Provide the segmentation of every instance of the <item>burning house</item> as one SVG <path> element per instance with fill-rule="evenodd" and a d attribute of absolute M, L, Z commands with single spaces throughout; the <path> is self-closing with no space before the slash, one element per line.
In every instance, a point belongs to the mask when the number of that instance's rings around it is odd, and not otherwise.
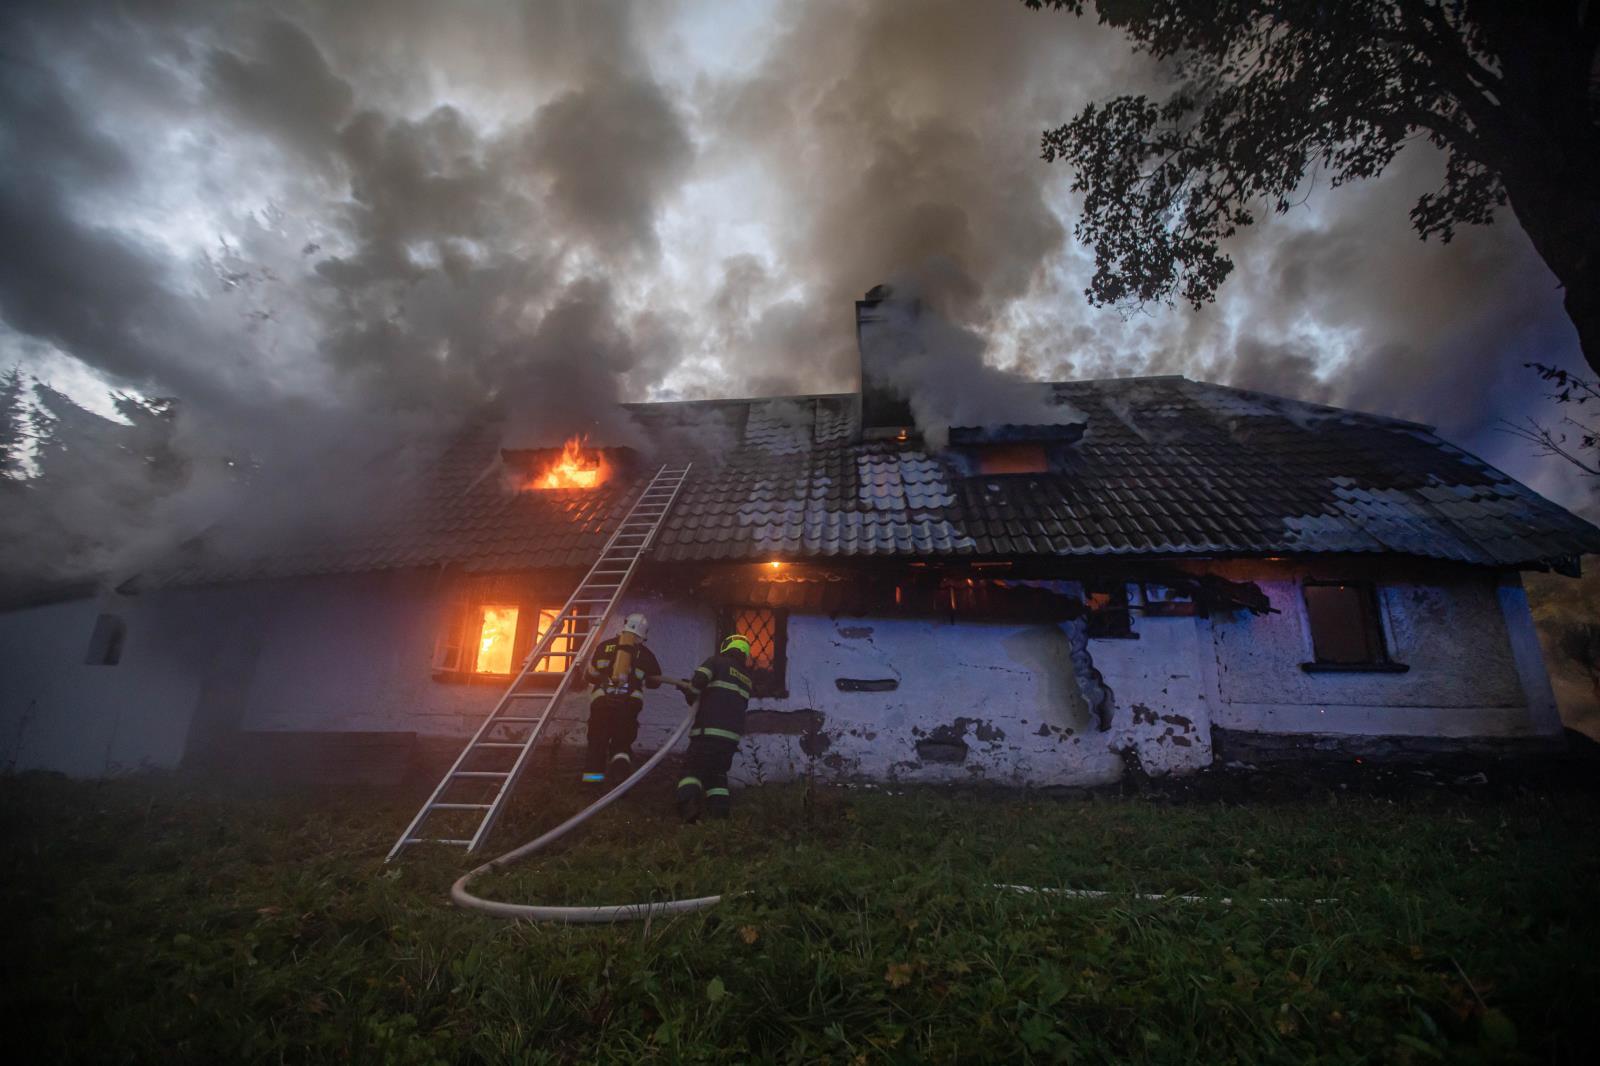
<path fill-rule="evenodd" d="M 1076 785 L 1114 781 L 1133 759 L 1150 774 L 1190 771 L 1220 759 L 1218 745 L 1286 748 L 1538 744 L 1560 736 L 1559 720 L 1518 572 L 1575 569 L 1580 554 L 1600 551 L 1599 531 L 1416 424 L 1171 377 L 1028 384 L 1021 417 L 929 427 L 895 349 L 907 341 L 880 289 L 857 306 L 863 377 L 858 394 L 627 405 L 635 441 L 577 440 L 506 449 L 500 426 L 482 425 L 458 437 L 431 470 L 419 505 L 363 534 L 239 564 L 197 558 L 97 600 L 71 601 L 0 614 L 0 705 L 8 765 L 91 776 L 139 766 L 170 767 L 231 750 L 296 761 L 459 747 L 536 644 L 656 467 L 671 460 L 695 465 L 619 610 L 649 615 L 653 649 L 669 673 L 687 674 L 730 629 L 752 637 L 756 696 L 734 774 L 746 782 L 798 776 Z M 663 693 L 647 701 L 639 745 L 647 750 L 681 715 L 681 702 Z M 585 633 L 560 632 L 534 672 L 555 680 Z M 554 736 L 581 742 L 585 701 L 577 694 L 557 709 Z"/>

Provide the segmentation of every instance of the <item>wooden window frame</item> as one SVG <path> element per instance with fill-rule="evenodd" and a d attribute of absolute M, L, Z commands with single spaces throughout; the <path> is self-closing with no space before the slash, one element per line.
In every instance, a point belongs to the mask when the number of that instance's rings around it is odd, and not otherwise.
<path fill-rule="evenodd" d="M 734 623 L 739 612 L 768 611 L 773 615 L 773 666 L 765 670 L 750 669 L 753 684 L 752 699 L 786 699 L 789 694 L 787 686 L 787 631 L 789 612 L 787 608 L 729 605 L 718 609 L 717 616 L 716 651 L 725 637 L 738 630 Z"/>
<path fill-rule="evenodd" d="M 521 669 L 521 665 L 536 645 L 538 619 L 543 612 L 559 612 L 566 601 L 566 592 L 557 600 L 547 599 L 537 588 L 504 579 L 463 581 L 445 604 L 437 628 L 431 675 L 435 681 L 467 684 L 506 685 Z M 477 646 L 481 636 L 482 609 L 491 606 L 515 607 L 518 611 L 516 630 L 513 637 L 510 673 L 480 673 L 475 670 Z M 529 672 L 525 683 L 532 687 L 554 687 L 565 671 L 558 668 L 555 672 Z M 574 638 L 580 647 L 588 631 L 580 624 Z"/>
<path fill-rule="evenodd" d="M 492 679 L 508 681 L 519 671 L 521 658 L 525 652 L 522 647 L 525 620 L 529 609 L 522 603 L 501 597 L 474 602 L 468 610 L 468 629 L 472 635 L 465 642 L 466 648 L 471 654 L 471 660 L 463 667 L 472 677 L 487 680 Z M 490 608 L 515 610 L 516 614 L 515 624 L 512 631 L 508 670 L 504 673 L 477 670 L 477 657 L 483 633 L 483 615 Z"/>
<path fill-rule="evenodd" d="M 1307 642 L 1310 647 L 1310 659 L 1300 664 L 1303 671 L 1310 673 L 1402 673 L 1410 670 L 1408 665 L 1394 661 L 1390 649 L 1390 643 L 1376 581 L 1363 580 L 1308 579 L 1302 582 L 1300 598 L 1305 620 Z M 1368 651 L 1366 659 L 1354 662 L 1333 661 L 1319 657 L 1315 618 L 1307 591 L 1319 588 L 1353 589 L 1358 595 L 1364 636 Z"/>

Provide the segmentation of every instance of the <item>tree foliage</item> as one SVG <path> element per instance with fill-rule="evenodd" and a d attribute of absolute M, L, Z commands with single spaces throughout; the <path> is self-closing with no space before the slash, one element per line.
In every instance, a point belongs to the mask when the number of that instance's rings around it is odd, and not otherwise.
<path fill-rule="evenodd" d="M 0 482 L 18 482 L 24 477 L 23 463 L 28 431 L 28 417 L 27 413 L 28 387 L 19 366 L 13 366 L 0 380 Z"/>
<path fill-rule="evenodd" d="M 1445 153 L 1444 184 L 1419 198 L 1409 216 L 1420 237 L 1449 241 L 1459 226 L 1489 223 L 1507 203 L 1566 290 L 1566 306 L 1590 363 L 1600 369 L 1600 132 L 1600 80 L 1600 4 L 1563 0 L 1524 5 L 1485 0 L 1098 0 L 1098 17 L 1128 34 L 1136 48 L 1170 64 L 1177 85 L 1163 100 L 1132 93 L 1088 105 L 1067 123 L 1043 134 L 1043 158 L 1071 163 L 1084 204 L 1076 235 L 1095 249 L 1096 269 L 1087 293 L 1096 304 L 1145 303 L 1181 297 L 1196 305 L 1211 300 L 1233 266 L 1221 244 L 1266 211 L 1282 213 L 1300 201 L 1313 174 L 1335 186 L 1380 174 L 1407 142 L 1421 136 Z M 1023 0 L 1027 6 L 1085 13 L 1086 0 Z"/>
<path fill-rule="evenodd" d="M 1540 363 L 1526 363 L 1526 367 L 1534 370 L 1556 390 L 1549 397 L 1560 404 L 1570 405 L 1574 413 L 1564 416 L 1556 426 L 1545 425 L 1530 416 L 1522 423 L 1505 422 L 1502 428 L 1536 446 L 1539 454 L 1561 457 L 1592 477 L 1600 478 L 1600 421 L 1596 421 L 1596 413 L 1600 406 L 1600 381 L 1587 379 L 1560 368 Z"/>

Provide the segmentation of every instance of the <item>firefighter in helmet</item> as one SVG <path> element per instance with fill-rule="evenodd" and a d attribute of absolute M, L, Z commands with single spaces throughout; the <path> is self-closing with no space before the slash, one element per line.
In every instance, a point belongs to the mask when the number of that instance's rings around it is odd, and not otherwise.
<path fill-rule="evenodd" d="M 750 641 L 745 635 L 733 633 L 722 642 L 719 652 L 699 666 L 682 690 L 690 703 L 697 705 L 683 777 L 679 780 L 675 798 L 680 817 L 689 822 L 697 820 L 703 812 L 714 818 L 727 818 L 730 807 L 727 773 L 744 729 L 747 705 L 753 691 L 749 671 Z"/>
<path fill-rule="evenodd" d="M 629 775 L 633 770 L 632 747 L 638 732 L 638 717 L 643 705 L 643 689 L 659 687 L 661 670 L 659 662 L 645 644 L 649 623 L 642 613 L 627 615 L 618 634 L 602 643 L 586 667 L 585 680 L 591 686 L 587 734 L 587 753 L 581 780 L 586 783 L 618 783 Z"/>

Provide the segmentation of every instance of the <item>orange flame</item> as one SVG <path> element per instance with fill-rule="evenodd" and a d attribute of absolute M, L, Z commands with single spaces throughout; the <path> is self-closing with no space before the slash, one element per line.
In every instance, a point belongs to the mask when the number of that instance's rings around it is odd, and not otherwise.
<path fill-rule="evenodd" d="M 532 489 L 584 489 L 593 488 L 604 482 L 609 474 L 609 467 L 600 451 L 586 450 L 587 437 L 574 436 L 566 441 L 559 457 L 555 459 L 528 484 Z"/>

